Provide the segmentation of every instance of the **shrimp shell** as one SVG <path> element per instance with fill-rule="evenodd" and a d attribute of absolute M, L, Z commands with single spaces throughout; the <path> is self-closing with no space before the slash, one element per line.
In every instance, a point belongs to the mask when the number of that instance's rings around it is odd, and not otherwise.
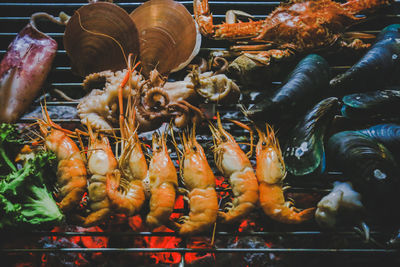
<path fill-rule="evenodd" d="M 295 207 L 289 201 L 285 201 L 283 187 L 283 180 L 286 175 L 286 171 L 278 141 L 275 137 L 273 129 L 267 124 L 267 135 L 257 128 L 259 135 L 259 141 L 257 145 L 256 152 L 257 163 L 256 174 L 259 182 L 260 204 L 265 214 L 277 221 L 290 224 L 297 224 L 309 220 L 313 217 L 315 208 L 311 208 L 300 211 Z"/>
<path fill-rule="evenodd" d="M 203 149 L 195 138 L 195 129 L 194 127 L 191 134 L 188 138 L 183 134 L 183 145 L 184 149 L 183 154 L 183 159 L 181 168 L 183 176 L 183 182 L 186 188 L 189 192 L 188 196 L 190 208 L 189 216 L 182 218 L 184 222 L 179 228 L 179 233 L 182 235 L 191 235 L 204 232 L 210 229 L 217 219 L 218 205 L 217 195 L 215 189 L 215 177 L 208 163 Z"/>
<path fill-rule="evenodd" d="M 41 133 L 45 136 L 45 144 L 47 148 L 55 153 L 58 161 L 57 176 L 57 186 L 59 189 L 59 197 L 61 200 L 58 204 L 60 209 L 64 212 L 70 211 L 79 204 L 86 189 L 87 181 L 87 175 L 85 163 L 80 151 L 75 143 L 67 134 L 60 130 L 52 128 L 49 130 L 47 129 L 48 123 L 43 121 L 39 121 Z"/>
<path fill-rule="evenodd" d="M 259 198 L 258 191 L 258 182 L 250 162 L 246 155 L 240 148 L 233 137 L 226 131 L 222 127 L 220 118 L 218 115 L 218 128 L 210 124 L 210 128 L 213 134 L 214 144 L 214 156 L 217 167 L 223 174 L 224 176 L 229 177 L 229 181 L 231 185 L 234 196 L 232 203 L 228 203 L 233 206 L 226 208 L 228 212 L 218 212 L 219 219 L 224 223 L 228 223 L 240 220 L 252 211 L 256 206 Z"/>
<path fill-rule="evenodd" d="M 176 196 L 176 189 L 178 185 L 177 175 L 175 167 L 169 155 L 164 133 L 160 136 L 157 134 L 153 134 L 153 154 L 149 168 L 149 178 L 151 191 L 150 206 L 150 211 L 146 219 L 146 223 L 152 228 L 165 224 L 168 220 L 173 210 Z"/>
<path fill-rule="evenodd" d="M 91 176 L 89 180 L 88 192 L 89 198 L 89 206 L 92 212 L 85 218 L 80 218 L 83 219 L 82 224 L 86 227 L 96 225 L 105 220 L 111 213 L 111 204 L 106 191 L 106 175 L 117 168 L 117 162 L 113 153 L 108 138 L 100 134 L 100 138 L 92 133 L 89 126 L 90 140 L 88 151 L 88 169 Z"/>

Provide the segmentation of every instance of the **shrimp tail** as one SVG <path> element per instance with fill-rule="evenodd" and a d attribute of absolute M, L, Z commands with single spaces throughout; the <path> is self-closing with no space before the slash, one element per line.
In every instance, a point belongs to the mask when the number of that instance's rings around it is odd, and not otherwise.
<path fill-rule="evenodd" d="M 98 210 L 95 212 L 91 213 L 86 217 L 84 217 L 76 215 L 75 218 L 76 219 L 79 221 L 78 224 L 83 226 L 84 227 L 88 227 L 95 226 L 99 224 L 108 218 L 111 213 L 111 210 L 108 208 L 105 208 Z"/>
<path fill-rule="evenodd" d="M 196 234 L 201 233 L 211 228 L 217 218 L 218 204 L 216 191 L 213 187 L 209 187 L 206 189 L 201 189 L 197 188 L 193 190 L 189 193 L 190 207 L 190 212 L 187 220 L 180 227 L 179 231 L 180 235 L 192 235 Z"/>
<path fill-rule="evenodd" d="M 86 190 L 87 181 L 86 176 L 86 168 L 84 162 L 80 158 L 72 156 L 66 158 L 59 161 L 58 166 L 57 175 L 58 179 L 57 182 L 57 186 L 60 187 L 60 191 L 62 199 L 58 204 L 59 208 L 64 212 L 67 212 L 79 205 L 79 204 L 82 199 L 82 197 Z M 63 152 L 56 151 L 62 154 Z"/>
<path fill-rule="evenodd" d="M 74 188 L 58 203 L 58 207 L 64 212 L 68 212 L 70 211 L 78 205 L 85 191 L 85 189 L 81 188 Z"/>
<path fill-rule="evenodd" d="M 164 183 L 158 187 L 154 187 L 151 191 L 150 208 L 150 212 L 147 216 L 146 221 L 147 225 L 152 229 L 159 226 L 163 224 L 165 220 L 168 220 L 173 210 L 176 194 L 174 185 L 170 183 Z"/>
<path fill-rule="evenodd" d="M 248 215 L 251 211 L 255 209 L 259 198 L 259 190 L 257 180 L 252 169 L 248 167 L 243 170 L 244 171 L 237 172 L 231 175 L 230 180 L 234 194 L 234 198 L 232 203 L 226 208 L 227 212 L 219 212 L 218 215 L 219 221 L 223 223 L 232 223 L 241 219 Z"/>
<path fill-rule="evenodd" d="M 259 186 L 260 194 L 260 205 L 263 209 L 264 213 L 273 219 L 283 223 L 292 224 L 298 224 L 309 220 L 313 218 L 315 210 L 315 208 L 309 208 L 302 211 L 298 211 L 298 209 L 292 206 L 291 207 L 292 202 L 285 202 L 285 201 L 281 184 L 268 184 L 262 181 Z"/>
<path fill-rule="evenodd" d="M 114 170 L 113 172 L 107 173 L 106 186 L 106 190 L 112 206 L 114 207 L 116 211 L 127 215 L 127 216 L 131 216 L 137 213 L 141 208 L 145 200 L 143 185 L 141 181 L 135 180 L 130 182 L 125 191 L 121 191 L 119 190 L 121 179 L 121 174 L 119 170 Z"/>

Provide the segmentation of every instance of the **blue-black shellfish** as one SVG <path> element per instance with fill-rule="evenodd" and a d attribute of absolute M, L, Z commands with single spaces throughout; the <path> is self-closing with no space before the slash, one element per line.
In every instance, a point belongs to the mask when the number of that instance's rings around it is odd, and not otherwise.
<path fill-rule="evenodd" d="M 249 118 L 255 121 L 267 121 L 270 123 L 285 122 L 289 120 L 293 121 L 297 118 L 302 116 L 308 109 L 308 108 L 327 96 L 328 87 L 331 74 L 329 66 L 326 60 L 320 56 L 312 53 L 300 61 L 289 76 L 283 86 L 275 92 L 271 98 L 264 98 L 249 109 L 246 114 Z"/>
<path fill-rule="evenodd" d="M 347 118 L 362 121 L 369 121 L 367 122 L 376 121 L 399 121 L 400 111 L 400 91 L 394 90 L 384 90 L 380 91 L 374 91 L 362 93 L 358 93 L 347 95 L 342 98 L 343 105 L 341 111 L 342 115 Z"/>
<path fill-rule="evenodd" d="M 332 162 L 334 168 L 344 173 L 345 177 L 348 177 L 354 186 L 354 189 L 362 195 L 362 201 L 369 212 L 372 215 L 383 223 L 399 223 L 400 215 L 397 211 L 398 209 L 398 195 L 400 192 L 400 169 L 392 154 L 385 146 L 368 136 L 357 131 L 344 131 L 334 135 L 329 139 L 327 149 L 327 161 L 330 165 Z"/>
<path fill-rule="evenodd" d="M 322 173 L 325 167 L 324 137 L 326 130 L 333 118 L 338 112 L 338 98 L 334 97 L 330 97 L 321 101 L 310 110 L 304 118 L 297 125 L 292 131 L 284 148 L 283 153 L 286 169 L 295 176 L 305 175 L 314 172 L 319 166 Z"/>
<path fill-rule="evenodd" d="M 331 87 L 335 91 L 335 95 L 364 91 L 376 90 L 380 87 L 399 81 L 400 61 L 400 24 L 393 24 L 384 28 L 377 37 L 376 42 L 366 54 L 354 65 L 348 70 L 346 72 L 335 77 L 330 82 Z"/>

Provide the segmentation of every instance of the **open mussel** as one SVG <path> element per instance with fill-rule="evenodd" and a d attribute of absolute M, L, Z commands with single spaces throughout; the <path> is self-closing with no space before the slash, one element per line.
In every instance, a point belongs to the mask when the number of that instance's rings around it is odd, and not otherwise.
<path fill-rule="evenodd" d="M 374 91 L 347 95 L 342 98 L 343 105 L 341 111 L 342 115 L 347 118 L 355 120 L 364 121 L 394 121 L 399 120 L 400 110 L 398 107 L 400 104 L 400 91 L 394 90 L 383 90 L 381 91 Z"/>
<path fill-rule="evenodd" d="M 127 58 L 128 53 L 139 54 L 139 40 L 137 28 L 127 12 L 121 8 L 114 4 L 106 2 L 97 2 L 80 7 L 70 19 L 66 27 L 63 40 L 66 51 L 71 61 L 72 72 L 84 77 L 91 73 L 99 72 L 105 70 L 111 70 L 113 71 L 120 70 L 126 67 L 126 60 L 124 52 Z"/>
<path fill-rule="evenodd" d="M 183 5 L 172 0 L 151 0 L 136 8 L 130 15 L 138 30 L 140 42 L 140 59 L 142 63 L 143 73 L 146 77 L 155 68 L 162 74 L 167 74 L 183 68 L 194 58 L 199 51 L 201 42 L 201 35 L 197 29 L 197 25 L 191 15 Z"/>
<path fill-rule="evenodd" d="M 377 37 L 376 42 L 371 48 L 357 63 L 344 73 L 337 76 L 330 81 L 330 84 L 336 95 L 348 93 L 375 90 L 379 87 L 387 85 L 399 80 L 400 62 L 400 24 L 394 24 L 384 28 Z"/>
<path fill-rule="evenodd" d="M 391 152 L 383 145 L 372 138 L 356 131 L 344 131 L 334 135 L 329 139 L 327 149 L 327 162 L 333 165 L 334 169 L 342 171 L 346 178 L 347 176 L 354 186 L 354 189 L 362 195 L 362 200 L 369 214 L 386 224 L 399 223 L 400 215 L 397 211 L 398 209 L 398 195 L 400 192 L 400 169 Z"/>
<path fill-rule="evenodd" d="M 303 115 L 311 105 L 313 105 L 326 96 L 330 77 L 330 69 L 326 60 L 318 55 L 312 53 L 300 61 L 289 76 L 283 86 L 275 92 L 271 98 L 264 98 L 249 109 L 245 114 L 251 119 L 257 121 L 266 121 L 272 123 L 292 121 Z"/>
<path fill-rule="evenodd" d="M 337 97 L 331 97 L 323 100 L 313 107 L 291 132 L 283 151 L 284 160 L 286 165 L 286 169 L 292 174 L 298 176 L 305 175 L 314 172 L 319 166 L 322 173 L 325 167 L 324 137 L 327 128 L 338 111 L 339 103 Z"/>

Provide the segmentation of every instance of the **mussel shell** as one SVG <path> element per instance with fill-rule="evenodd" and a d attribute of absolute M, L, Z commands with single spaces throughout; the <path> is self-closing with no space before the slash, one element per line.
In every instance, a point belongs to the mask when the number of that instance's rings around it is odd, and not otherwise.
<path fill-rule="evenodd" d="M 198 30 L 195 22 L 188 10 L 181 4 L 172 0 L 152 0 L 143 4 L 134 10 L 130 15 L 136 26 L 139 32 L 140 44 L 140 59 L 142 63 L 143 70 L 143 74 L 147 76 L 151 70 L 156 69 L 162 74 L 167 74 L 171 72 L 182 68 L 190 62 L 199 51 L 201 40 L 201 35 Z"/>
<path fill-rule="evenodd" d="M 359 132 L 372 138 L 378 142 L 382 143 L 390 151 L 391 151 L 396 158 L 397 162 L 400 162 L 400 125 L 396 124 L 380 124 L 371 127 L 367 129 L 360 130 Z"/>
<path fill-rule="evenodd" d="M 386 223 L 392 223 L 399 220 L 400 214 L 395 210 L 398 210 L 398 195 L 400 192 L 400 170 L 391 153 L 384 145 L 365 135 L 356 131 L 344 131 L 334 135 L 329 139 L 327 149 L 327 162 L 335 167 L 335 169 L 343 172 L 346 177 L 348 177 L 353 184 L 356 191 L 362 195 L 362 201 L 371 215 Z"/>
<path fill-rule="evenodd" d="M 360 93 L 352 94 L 344 96 L 342 100 L 343 104 L 341 111 L 342 115 L 347 118 L 366 121 L 379 120 L 392 121 L 399 120 L 398 116 L 400 115 L 400 109 L 398 108 L 400 104 L 400 91 L 394 90 L 384 90 L 380 91 L 373 91 L 364 93 Z"/>
<path fill-rule="evenodd" d="M 331 87 L 336 95 L 341 95 L 353 92 L 362 92 L 374 90 L 386 85 L 394 84 L 399 81 L 400 61 L 400 24 L 394 24 L 386 27 L 379 34 L 376 42 L 366 54 L 355 64 L 347 71 L 334 77 L 330 82 Z"/>
<path fill-rule="evenodd" d="M 257 121 L 266 121 L 270 123 L 286 123 L 290 121 L 294 121 L 298 118 L 304 115 L 310 106 L 315 104 L 322 99 L 327 96 L 330 76 L 330 68 L 328 62 L 320 56 L 315 54 L 312 54 L 307 56 L 299 62 L 291 73 L 282 87 L 275 92 L 271 98 L 265 98 L 250 108 L 247 112 L 247 116 L 251 119 Z"/>
<path fill-rule="evenodd" d="M 315 171 L 319 166 L 322 173 L 325 168 L 324 136 L 327 128 L 338 111 L 339 103 L 337 97 L 331 97 L 321 101 L 310 110 L 303 119 L 296 126 L 291 132 L 283 151 L 284 161 L 287 169 L 292 175 L 299 176 L 309 174 Z"/>
<path fill-rule="evenodd" d="M 110 70 L 114 71 L 126 68 L 126 62 L 120 47 L 114 40 L 103 35 L 111 36 L 120 43 L 126 55 L 130 54 L 139 55 L 139 46 L 138 31 L 129 15 L 126 11 L 114 4 L 105 2 L 97 2 L 95 3 L 86 5 L 78 9 L 70 19 L 66 27 L 63 40 L 66 51 L 71 61 L 72 71 L 81 76 L 86 76 L 91 73 L 98 72 L 105 70 Z M 100 33 L 101 35 L 90 33 L 85 30 L 80 26 L 78 12 L 82 26 L 86 29 L 92 32 Z"/>

